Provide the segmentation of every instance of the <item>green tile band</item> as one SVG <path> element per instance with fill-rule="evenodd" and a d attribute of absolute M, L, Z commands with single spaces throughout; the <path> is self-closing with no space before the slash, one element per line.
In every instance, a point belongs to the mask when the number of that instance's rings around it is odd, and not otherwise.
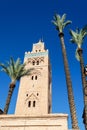
<path fill-rule="evenodd" d="M 25 54 L 26 59 L 27 58 L 36 57 L 41 56 L 39 57 L 48 55 L 48 51 L 44 52 L 40 52 L 36 53 L 29 53 Z"/>

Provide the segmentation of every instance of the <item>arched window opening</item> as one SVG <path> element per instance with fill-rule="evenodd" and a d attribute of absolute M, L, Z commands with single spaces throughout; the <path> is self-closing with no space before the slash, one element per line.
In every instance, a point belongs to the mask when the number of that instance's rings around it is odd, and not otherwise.
<path fill-rule="evenodd" d="M 33 81 L 34 77 L 34 76 L 32 76 L 31 78 Z"/>
<path fill-rule="evenodd" d="M 37 93 L 37 97 L 39 94 L 40 93 Z"/>
<path fill-rule="evenodd" d="M 39 61 L 37 61 L 37 65 L 39 65 Z"/>
<path fill-rule="evenodd" d="M 25 95 L 28 97 L 28 94 Z"/>
<path fill-rule="evenodd" d="M 37 76 L 35 76 L 35 80 L 37 80 Z"/>
<path fill-rule="evenodd" d="M 28 107 L 31 107 L 31 101 L 28 102 Z"/>
<path fill-rule="evenodd" d="M 35 61 L 33 61 L 32 64 L 35 65 Z"/>
<path fill-rule="evenodd" d="M 36 101 L 33 101 L 33 107 L 37 106 L 36 105 Z"/>

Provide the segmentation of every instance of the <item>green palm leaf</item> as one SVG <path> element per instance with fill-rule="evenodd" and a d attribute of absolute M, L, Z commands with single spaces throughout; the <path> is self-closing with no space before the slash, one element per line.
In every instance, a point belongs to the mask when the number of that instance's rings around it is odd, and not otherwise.
<path fill-rule="evenodd" d="M 65 28 L 68 24 L 73 23 L 69 20 L 67 21 L 63 24 L 63 28 Z"/>
<path fill-rule="evenodd" d="M 57 14 L 54 16 L 54 20 L 52 21 L 53 23 L 56 27 L 56 29 L 60 32 L 58 33 L 62 33 L 64 28 L 69 24 L 72 22 L 70 20 L 66 21 L 65 22 L 66 16 L 66 14 L 64 14 L 61 16 Z"/>
<path fill-rule="evenodd" d="M 8 69 L 4 64 L 0 63 L 1 68 L 2 67 L 1 71 L 6 71 L 4 72 L 9 73 Z"/>
<path fill-rule="evenodd" d="M 76 29 L 76 31 L 70 30 L 70 34 L 72 38 L 71 40 L 70 38 L 71 43 L 73 43 L 77 44 L 77 47 L 75 55 L 76 55 L 77 60 L 81 60 L 80 59 L 78 52 L 78 49 L 80 49 L 83 43 L 84 39 L 87 35 L 87 25 L 85 26 L 81 29 L 82 30 Z"/>
<path fill-rule="evenodd" d="M 78 53 L 78 49 L 77 47 L 75 54 L 76 59 L 79 61 L 80 61 L 80 57 Z"/>
<path fill-rule="evenodd" d="M 21 77 L 27 75 L 29 75 L 31 70 L 26 70 L 25 68 L 25 64 L 21 64 L 21 61 L 19 57 L 15 62 L 14 60 L 11 56 L 9 63 L 8 61 L 6 65 L 5 65 L 1 63 L 0 62 L 0 66 L 3 68 L 1 70 L 5 72 L 11 79 L 12 80 L 10 81 L 15 83 L 18 79 L 19 81 Z"/>
<path fill-rule="evenodd" d="M 63 14 L 61 18 L 61 21 L 64 22 L 66 18 L 66 14 Z"/>
<path fill-rule="evenodd" d="M 76 29 L 76 32 L 72 30 L 70 30 L 70 34 L 72 37 L 73 38 L 69 40 L 73 43 L 74 43 L 78 45 L 78 34 Z"/>

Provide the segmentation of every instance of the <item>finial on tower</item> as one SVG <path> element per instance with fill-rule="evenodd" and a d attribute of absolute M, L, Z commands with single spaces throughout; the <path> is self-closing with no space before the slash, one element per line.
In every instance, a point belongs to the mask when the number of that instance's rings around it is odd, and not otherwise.
<path fill-rule="evenodd" d="M 33 44 L 33 50 L 31 51 L 36 52 L 41 52 L 45 51 L 45 47 L 44 44 L 43 39 L 40 39 L 38 43 Z"/>
<path fill-rule="evenodd" d="M 39 38 L 39 42 L 43 43 L 43 36 L 40 40 Z"/>

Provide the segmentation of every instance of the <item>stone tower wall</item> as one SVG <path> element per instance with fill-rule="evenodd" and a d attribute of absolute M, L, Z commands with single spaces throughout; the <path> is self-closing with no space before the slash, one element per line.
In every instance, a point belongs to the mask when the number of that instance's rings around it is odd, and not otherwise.
<path fill-rule="evenodd" d="M 39 43 L 33 45 L 33 47 L 32 52 L 29 52 L 25 53 L 24 63 L 26 64 L 26 69 L 31 69 L 31 72 L 29 76 L 22 77 L 21 80 L 19 90 L 17 103 L 16 108 L 15 114 L 30 115 L 41 115 L 50 113 L 51 109 L 51 78 L 50 66 L 48 50 L 45 50 L 44 47 L 44 42 L 43 44 L 40 40 Z"/>

